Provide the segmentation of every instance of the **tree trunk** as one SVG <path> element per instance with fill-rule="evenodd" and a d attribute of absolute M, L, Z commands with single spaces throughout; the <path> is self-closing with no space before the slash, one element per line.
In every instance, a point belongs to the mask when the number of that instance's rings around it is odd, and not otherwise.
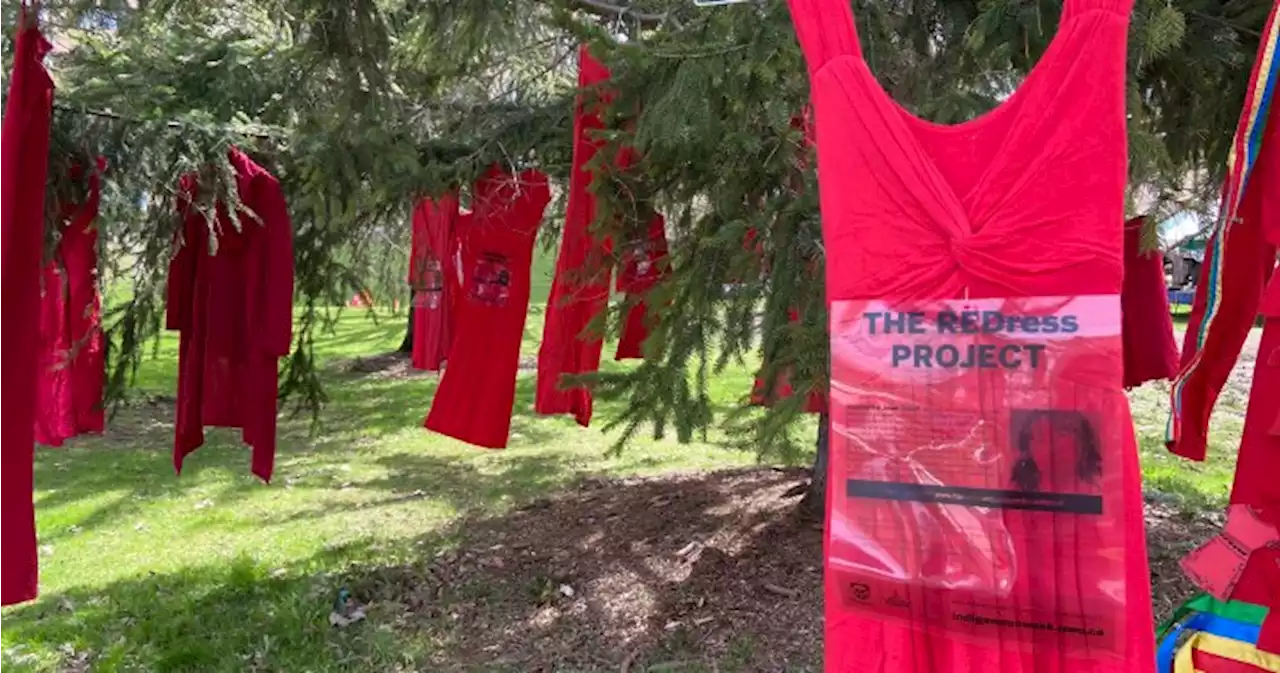
<path fill-rule="evenodd" d="M 414 303 L 410 301 L 409 305 L 407 327 L 404 339 L 398 349 L 399 353 L 411 354 L 413 349 L 415 317 Z"/>
<path fill-rule="evenodd" d="M 829 415 L 823 412 L 819 417 L 819 426 L 817 434 L 815 460 L 811 470 L 811 480 L 808 488 L 800 504 L 801 510 L 805 517 L 818 521 L 824 520 L 826 496 L 828 463 L 829 427 Z"/>

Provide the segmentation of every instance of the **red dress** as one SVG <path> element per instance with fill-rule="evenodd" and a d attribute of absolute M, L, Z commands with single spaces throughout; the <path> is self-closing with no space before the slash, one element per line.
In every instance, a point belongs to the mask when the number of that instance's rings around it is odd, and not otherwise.
<path fill-rule="evenodd" d="M 471 221 L 461 227 L 464 285 L 459 300 L 454 348 L 424 424 L 426 428 L 485 448 L 505 448 L 508 439 L 520 352 L 530 294 L 530 279 L 533 245 L 545 209 L 551 198 L 546 175 L 536 170 L 526 170 L 515 176 L 493 167 L 478 180 L 473 189 Z"/>
<path fill-rule="evenodd" d="M 772 407 L 776 400 L 789 398 L 793 393 L 789 371 L 780 371 L 773 384 L 773 390 L 769 392 L 767 382 L 758 375 L 754 381 L 750 399 L 752 405 Z M 796 171 L 793 175 L 796 181 L 800 183 L 800 172 L 808 167 L 808 152 L 816 145 L 815 130 L 812 119 L 812 107 L 807 105 L 803 113 L 792 118 L 791 127 L 803 131 L 803 143 L 795 161 Z M 828 411 L 827 395 L 825 389 L 814 387 L 805 400 L 804 411 L 808 413 L 824 413 Z M 754 242 L 754 252 L 763 258 L 763 243 L 756 239 L 756 231 L 749 230 L 748 242 Z M 797 323 L 800 319 L 800 313 L 795 307 L 788 311 L 790 323 Z"/>
<path fill-rule="evenodd" d="M 33 496 L 34 432 L 39 344 L 40 276 L 43 248 L 45 180 L 47 175 L 53 83 L 41 62 L 51 47 L 24 8 L 21 15 L 0 140 L 2 190 L 0 232 L 0 275 L 4 276 L 0 288 L 0 319 L 4 324 L 0 346 L 0 385 L 4 398 L 4 422 L 0 437 L 0 459 L 3 479 L 0 532 L 0 604 L 7 605 L 36 598 L 38 565 Z"/>
<path fill-rule="evenodd" d="M 412 226 L 412 255 L 410 261 L 409 283 L 414 293 L 414 337 L 412 359 L 414 368 L 433 371 L 438 371 L 442 362 L 447 359 L 452 342 L 453 322 L 451 282 L 447 278 L 454 273 L 454 256 L 451 249 L 459 207 L 456 195 L 448 194 L 436 200 L 422 199 L 414 210 Z"/>
<path fill-rule="evenodd" d="M 1035 630 L 1036 623 L 973 623 L 963 614 L 941 613 L 942 631 L 925 629 L 849 607 L 851 599 L 915 606 L 907 597 L 867 594 L 854 584 L 848 597 L 830 566 L 834 527 L 826 525 L 826 671 L 866 673 L 1140 673 L 1154 669 L 1155 656 L 1137 448 L 1121 383 L 1118 305 L 1123 273 L 1121 228 L 1126 182 L 1125 79 L 1126 38 L 1131 0 L 1067 0 L 1056 38 L 1021 87 L 997 108 L 973 121 L 947 127 L 914 117 L 886 94 L 862 57 L 849 3 L 845 0 L 790 0 L 791 12 L 809 68 L 817 128 L 820 192 L 834 355 L 841 333 L 834 309 L 863 299 L 899 303 L 930 300 L 1045 301 L 1032 299 L 1092 295 L 1115 310 L 1115 356 L 1079 363 L 1098 387 L 1081 399 L 1115 431 L 1102 447 L 1104 476 L 1117 485 L 1100 496 L 1112 504 L 1103 512 L 1124 522 L 1109 530 L 1120 551 L 1121 581 L 1092 585 L 1097 599 L 1124 607 L 1105 615 L 1114 628 L 1096 635 Z M 1012 591 L 1015 600 L 1049 584 L 1070 598 L 1076 559 L 1092 553 L 1087 544 L 1061 538 L 1054 529 L 1007 531 L 1021 541 L 1008 551 L 1017 563 Z M 988 521 L 1012 529 L 1021 516 L 1011 510 L 955 507 L 953 525 Z M 860 430 L 832 400 L 832 475 L 836 473 L 838 434 Z M 1085 643 L 1073 650 L 1056 642 L 1098 635 L 1115 647 L 1097 655 Z M 932 536 L 936 532 L 908 520 L 900 522 L 899 535 Z M 1032 433 L 1017 443 L 1030 453 L 1039 441 Z M 965 460 L 964 453 L 920 457 Z M 1064 558 L 1066 565 L 1045 568 L 1049 558 Z M 842 488 L 834 481 L 828 499 Z M 833 369 L 832 396 L 838 390 Z M 924 553 L 911 544 L 907 553 Z M 1023 393 L 1009 385 L 1004 393 Z"/>
<path fill-rule="evenodd" d="M 1139 386 L 1148 381 L 1172 379 L 1178 372 L 1178 348 L 1175 340 L 1164 274 L 1163 257 L 1157 252 L 1141 253 L 1141 232 L 1145 218 L 1135 218 L 1125 223 L 1124 236 L 1124 281 L 1121 296 L 1124 373 L 1123 385 L 1127 388 Z"/>
<path fill-rule="evenodd" d="M 182 196 L 177 207 L 184 219 L 183 242 L 171 263 L 168 284 L 166 328 L 180 332 L 177 412 L 173 458 L 176 471 L 181 472 L 185 457 L 204 444 L 204 426 L 241 428 L 243 441 L 252 448 L 251 472 L 268 483 L 271 479 L 275 457 L 278 384 L 277 373 L 278 359 L 289 354 L 292 339 L 293 259 L 291 222 L 279 181 L 241 152 L 233 148 L 228 155 L 236 173 L 239 199 L 261 219 L 261 224 L 246 214 L 240 214 L 241 231 L 237 231 L 220 203 L 218 207 L 216 251 L 210 247 L 209 222 Z M 193 175 L 184 179 L 180 194 L 189 195 L 196 186 Z"/>
<path fill-rule="evenodd" d="M 651 219 L 646 238 L 625 247 L 621 269 L 617 278 L 617 290 L 627 295 L 628 306 L 614 360 L 643 359 L 643 344 L 649 333 L 648 299 L 646 295 L 658 282 L 670 275 L 669 250 L 665 232 L 665 218 L 656 213 Z"/>
<path fill-rule="evenodd" d="M 50 446 L 61 446 L 64 440 L 86 433 L 101 433 L 105 427 L 102 397 L 105 374 L 104 337 L 101 326 L 100 301 L 96 284 L 98 235 L 94 223 L 98 213 L 99 197 L 99 171 L 90 174 L 86 203 L 65 208 L 68 220 L 63 229 L 55 257 L 45 267 L 42 305 L 40 373 L 36 438 L 39 443 Z M 100 159 L 98 171 L 106 166 Z"/>
<path fill-rule="evenodd" d="M 611 268 L 607 262 L 609 245 L 589 232 L 596 217 L 596 199 L 589 189 L 594 176 L 587 166 L 604 142 L 591 133 L 603 127 L 598 112 L 587 108 L 589 103 L 580 96 L 575 113 L 573 162 L 563 234 L 547 308 L 539 353 L 535 403 L 536 412 L 543 415 L 572 414 L 580 425 L 588 426 L 592 412 L 592 393 L 584 386 L 562 388 L 561 376 L 598 371 L 603 338 L 586 334 L 588 326 L 603 310 L 608 302 Z M 579 50 L 579 90 L 587 89 L 609 79 L 609 70 L 589 55 L 585 44 Z"/>

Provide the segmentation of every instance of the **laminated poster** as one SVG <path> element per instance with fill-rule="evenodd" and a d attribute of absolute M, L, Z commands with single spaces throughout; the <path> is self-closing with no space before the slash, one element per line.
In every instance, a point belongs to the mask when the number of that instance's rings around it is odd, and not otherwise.
<path fill-rule="evenodd" d="M 1122 382 L 1119 296 L 1078 296 L 914 302 L 838 301 L 832 304 L 831 451 L 826 554 L 827 623 L 837 630 L 853 616 L 893 621 L 1004 649 L 1076 651 L 1092 658 L 1121 655 L 1120 624 L 1124 614 L 1124 529 L 1120 453 L 1129 418 Z"/>

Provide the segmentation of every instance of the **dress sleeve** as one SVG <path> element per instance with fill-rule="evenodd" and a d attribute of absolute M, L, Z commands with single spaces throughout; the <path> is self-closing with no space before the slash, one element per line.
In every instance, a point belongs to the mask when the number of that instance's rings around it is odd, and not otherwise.
<path fill-rule="evenodd" d="M 1221 223 L 1208 242 L 1198 281 L 1198 287 L 1183 347 L 1181 371 L 1172 388 L 1172 413 L 1166 438 L 1170 451 L 1197 461 L 1205 458 L 1209 419 L 1214 405 L 1235 363 L 1244 342 L 1258 315 L 1264 291 L 1276 262 L 1276 246 L 1266 239 L 1266 223 L 1280 218 L 1280 123 L 1273 109 L 1257 161 L 1249 175 L 1238 216 L 1231 221 Z"/>
<path fill-rule="evenodd" d="M 255 181 L 256 201 L 259 216 L 263 219 L 266 267 L 264 271 L 263 295 L 257 318 L 265 350 L 271 355 L 282 357 L 289 354 L 292 341 L 294 278 L 294 261 L 291 220 L 280 184 L 273 176 L 263 176 Z"/>
<path fill-rule="evenodd" d="M 170 261 L 166 292 L 166 329 L 176 331 L 187 330 L 191 324 L 191 310 L 197 262 L 197 251 L 198 243 L 191 238 L 203 233 L 199 227 L 193 226 L 192 218 L 199 218 L 200 214 L 192 212 L 187 196 L 191 181 L 184 180 L 185 184 L 181 186 L 177 208 L 182 223 L 179 234 L 175 236 L 176 249 Z"/>

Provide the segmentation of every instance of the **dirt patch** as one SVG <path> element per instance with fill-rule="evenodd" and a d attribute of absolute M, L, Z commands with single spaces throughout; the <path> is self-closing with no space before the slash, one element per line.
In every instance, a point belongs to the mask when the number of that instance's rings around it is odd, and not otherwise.
<path fill-rule="evenodd" d="M 357 376 L 365 376 L 377 379 L 397 380 L 431 378 L 440 376 L 447 364 L 443 365 L 440 372 L 414 369 L 410 353 L 390 352 L 376 355 L 351 358 L 336 361 L 331 367 L 339 373 Z M 535 370 L 537 365 L 536 358 L 529 356 L 522 356 L 518 362 L 518 371 L 528 371 Z"/>
<path fill-rule="evenodd" d="M 1145 519 L 1154 608 L 1157 623 L 1168 617 L 1177 606 L 1199 590 L 1188 580 L 1179 567 L 1180 562 L 1185 555 L 1220 530 L 1225 521 L 1223 515 L 1218 512 L 1195 514 L 1171 505 L 1148 502 L 1145 507 Z"/>
<path fill-rule="evenodd" d="M 698 670 L 741 671 L 820 670 L 822 642 L 821 530 L 797 514 L 798 493 L 805 480 L 803 471 L 754 469 L 651 479 L 591 480 L 554 499 L 538 501 L 503 517 L 473 520 L 460 527 L 461 546 L 416 569 L 402 568 L 379 577 L 361 590 L 375 602 L 371 620 L 387 619 L 431 642 L 437 653 L 431 662 L 435 670 L 595 671 Z M 1156 609 L 1162 617 L 1193 590 L 1176 566 L 1182 554 L 1214 531 L 1213 521 L 1191 520 L 1165 506 L 1151 504 L 1147 513 Z"/>
<path fill-rule="evenodd" d="M 439 372 L 420 370 L 413 368 L 410 354 L 398 352 L 389 352 L 381 354 L 351 358 L 337 361 L 332 367 L 339 373 L 373 378 L 394 380 L 437 377 Z"/>

